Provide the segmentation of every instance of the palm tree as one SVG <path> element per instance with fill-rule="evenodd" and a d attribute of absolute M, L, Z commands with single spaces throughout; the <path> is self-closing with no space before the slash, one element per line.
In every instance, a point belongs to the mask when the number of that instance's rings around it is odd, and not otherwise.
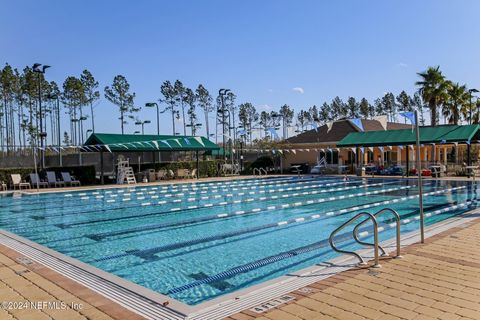
<path fill-rule="evenodd" d="M 457 125 L 459 122 L 461 113 L 463 113 L 466 119 L 468 115 L 466 107 L 468 104 L 468 94 L 467 90 L 466 85 L 461 85 L 458 83 L 453 83 L 447 80 L 447 98 L 443 105 L 442 112 L 445 118 L 448 123 Z"/>
<path fill-rule="evenodd" d="M 425 71 L 417 74 L 421 77 L 421 81 L 417 81 L 415 84 L 420 87 L 419 91 L 424 101 L 427 102 L 431 115 L 431 125 L 435 127 L 438 123 L 438 107 L 442 105 L 447 99 L 447 92 L 448 82 L 446 82 L 445 78 L 441 71 L 439 66 L 435 67 L 430 67 Z"/>

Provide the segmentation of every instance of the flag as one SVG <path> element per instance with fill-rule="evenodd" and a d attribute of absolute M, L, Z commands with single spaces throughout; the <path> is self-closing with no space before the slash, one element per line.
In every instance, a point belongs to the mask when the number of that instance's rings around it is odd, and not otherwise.
<path fill-rule="evenodd" d="M 104 145 L 104 146 L 108 151 L 108 152 L 112 153 L 111 149 L 110 149 L 109 145 Z"/>
<path fill-rule="evenodd" d="M 360 150 L 362 154 L 364 154 L 365 148 L 364 147 L 360 147 Z"/>
<path fill-rule="evenodd" d="M 159 146 L 157 141 L 153 141 L 151 142 L 155 145 L 156 149 L 159 149 Z"/>
<path fill-rule="evenodd" d="M 397 147 L 401 150 L 403 150 L 404 147 L 400 145 L 398 146 Z"/>
<path fill-rule="evenodd" d="M 184 138 L 184 140 L 187 145 L 191 145 L 191 143 L 189 139 L 188 138 Z"/>
<path fill-rule="evenodd" d="M 388 120 L 386 115 L 382 115 L 384 116 L 378 116 L 371 118 L 374 120 L 378 121 L 384 130 L 387 130 L 387 124 Z"/>
<path fill-rule="evenodd" d="M 363 125 L 362 120 L 358 118 L 353 118 L 355 119 L 349 119 L 350 122 L 357 127 L 360 131 L 364 131 L 364 129 Z"/>
<path fill-rule="evenodd" d="M 413 112 L 401 112 L 398 114 L 404 117 L 409 120 L 412 125 L 414 125 L 416 124 L 415 117 L 415 113 Z"/>
<path fill-rule="evenodd" d="M 242 129 L 238 131 L 239 136 L 245 136 L 246 134 L 246 130 L 244 129 Z"/>
<path fill-rule="evenodd" d="M 355 154 L 356 154 L 356 150 L 355 147 L 351 147 L 351 151 Z"/>
<path fill-rule="evenodd" d="M 273 139 L 278 139 L 279 137 L 277 133 L 275 128 L 271 127 L 272 128 L 267 128 L 266 131 L 269 132 L 270 132 L 271 136 L 275 138 Z"/>
<path fill-rule="evenodd" d="M 374 151 L 373 147 L 368 147 L 368 148 L 372 153 Z"/>
<path fill-rule="evenodd" d="M 465 144 L 470 145 L 471 141 L 470 139 L 465 142 L 467 143 Z"/>
<path fill-rule="evenodd" d="M 384 152 L 384 148 L 382 147 L 378 147 L 378 149 L 382 152 Z"/>
<path fill-rule="evenodd" d="M 313 129 L 318 130 L 318 124 L 315 122 L 311 122 L 307 124 L 307 126 L 311 126 Z"/>
<path fill-rule="evenodd" d="M 333 125 L 333 121 L 328 122 L 326 123 L 327 127 L 327 133 L 331 130 Z"/>
<path fill-rule="evenodd" d="M 294 149 L 292 149 L 291 152 L 295 154 L 296 154 L 296 150 Z"/>

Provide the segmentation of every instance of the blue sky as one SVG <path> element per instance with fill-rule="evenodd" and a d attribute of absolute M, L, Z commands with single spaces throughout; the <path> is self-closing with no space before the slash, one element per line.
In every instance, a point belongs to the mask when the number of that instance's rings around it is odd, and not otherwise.
<path fill-rule="evenodd" d="M 2 1 L 0 14 L 0 63 L 8 62 L 18 69 L 36 62 L 52 65 L 46 78 L 61 83 L 66 76 L 79 75 L 84 68 L 89 69 L 101 84 L 102 98 L 95 110 L 97 117 L 97 132 L 120 132 L 117 108 L 103 98 L 103 87 L 110 84 L 116 74 L 124 74 L 136 95 L 136 105 L 160 98 L 160 86 L 163 81 L 179 79 L 186 85 L 195 88 L 201 82 L 214 96 L 222 86 L 232 89 L 238 96 L 237 103 L 252 102 L 260 111 L 274 109 L 286 103 L 298 110 L 328 101 L 337 95 L 346 100 L 348 96 L 365 97 L 371 100 L 389 91 L 397 93 L 404 89 L 411 93 L 415 90 L 416 73 L 437 64 L 448 78 L 480 89 L 480 28 L 478 24 L 479 2 L 474 0 L 452 1 L 442 0 L 408 1 L 281 1 L 277 0 L 211 1 L 59 1 Z M 153 120 L 146 131 L 156 132 L 154 111 L 149 109 L 140 111 L 139 118 Z M 161 118 L 161 132 L 171 133 L 169 117 L 164 114 Z M 127 126 L 127 132 L 134 132 L 134 126 Z"/>

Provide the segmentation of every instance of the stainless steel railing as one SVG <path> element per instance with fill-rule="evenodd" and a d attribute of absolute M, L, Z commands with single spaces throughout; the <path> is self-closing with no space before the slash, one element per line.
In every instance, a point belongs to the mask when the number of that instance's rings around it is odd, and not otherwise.
<path fill-rule="evenodd" d="M 378 234 L 379 230 L 377 219 L 377 217 L 386 213 L 390 213 L 394 216 L 396 227 L 396 258 L 401 257 L 400 252 L 400 216 L 396 211 L 390 208 L 385 208 L 373 214 L 366 212 L 361 212 L 354 216 L 334 230 L 329 237 L 329 243 L 333 250 L 340 253 L 353 255 L 360 260 L 359 264 L 365 265 L 367 263 L 357 252 L 340 249 L 335 245 L 334 239 L 336 234 L 347 226 L 363 217 L 366 218 L 353 227 L 352 235 L 355 241 L 362 245 L 374 247 L 374 263 L 373 267 L 377 268 L 382 266 L 379 263 L 379 250 L 382 250 L 382 255 L 386 255 L 386 251 L 379 244 Z M 367 223 L 368 221 L 372 221 L 373 226 L 374 242 L 370 243 L 363 241 L 359 239 L 359 228 Z"/>

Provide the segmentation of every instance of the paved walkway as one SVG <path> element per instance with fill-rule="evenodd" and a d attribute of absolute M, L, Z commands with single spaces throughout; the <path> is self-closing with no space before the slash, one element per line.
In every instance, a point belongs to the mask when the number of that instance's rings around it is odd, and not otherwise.
<path fill-rule="evenodd" d="M 29 320 L 85 320 L 89 319 L 96 320 L 139 320 L 143 318 L 96 293 L 57 273 L 38 264 L 27 260 L 16 252 L 0 244 L 0 320 L 10 319 Z"/>
<path fill-rule="evenodd" d="M 261 314 L 248 310 L 227 319 L 246 320 L 252 319 L 263 320 L 310 320 L 333 319 L 352 320 L 377 319 L 382 320 L 399 319 L 416 320 L 439 319 L 446 320 L 469 319 L 476 320 L 480 319 L 480 219 L 476 219 L 472 225 L 466 228 L 455 228 L 428 239 L 425 245 L 413 245 L 404 250 L 404 259 L 387 259 L 382 261 L 382 269 L 354 269 L 334 276 L 291 294 L 295 299 L 291 302 Z"/>

